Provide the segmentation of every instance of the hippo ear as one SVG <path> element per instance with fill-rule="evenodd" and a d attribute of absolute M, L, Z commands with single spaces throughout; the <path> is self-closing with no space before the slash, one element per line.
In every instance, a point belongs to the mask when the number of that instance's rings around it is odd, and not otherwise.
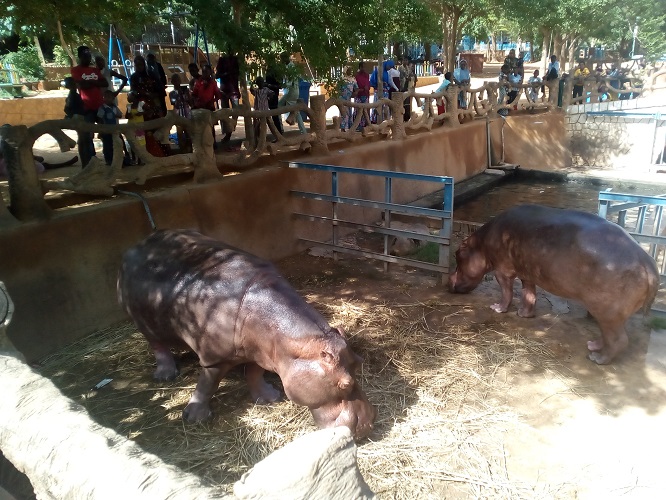
<path fill-rule="evenodd" d="M 320 358 L 321 362 L 325 367 L 330 368 L 334 368 L 337 364 L 336 359 L 330 351 L 326 350 L 322 350 L 320 354 Z"/>

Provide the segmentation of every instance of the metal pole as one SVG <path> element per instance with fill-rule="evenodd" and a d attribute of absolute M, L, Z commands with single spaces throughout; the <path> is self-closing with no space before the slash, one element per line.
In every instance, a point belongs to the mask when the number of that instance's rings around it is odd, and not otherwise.
<path fill-rule="evenodd" d="M 113 24 L 110 24 L 109 33 L 108 54 L 107 64 L 109 68 L 110 69 L 111 69 L 111 65 L 113 46 L 112 40 L 113 38 Z"/>
<path fill-rule="evenodd" d="M 196 33 L 195 37 L 194 54 L 194 63 L 198 65 L 198 51 L 199 31 L 199 27 L 197 23 L 195 26 Z"/>

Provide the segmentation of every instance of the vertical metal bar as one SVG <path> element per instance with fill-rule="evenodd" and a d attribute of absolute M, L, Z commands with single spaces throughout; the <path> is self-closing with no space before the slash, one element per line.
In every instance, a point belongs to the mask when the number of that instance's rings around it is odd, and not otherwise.
<path fill-rule="evenodd" d="M 663 206 L 657 205 L 655 208 L 655 218 L 653 226 L 653 236 L 659 236 L 661 231 L 661 225 L 663 213 Z M 650 249 L 649 254 L 656 260 L 658 256 L 656 254 L 658 246 L 655 244 L 650 244 Z"/>
<path fill-rule="evenodd" d="M 384 178 L 385 182 L 385 202 L 391 203 L 392 195 L 392 179 L 388 176 Z M 390 229 L 391 223 L 391 212 L 389 209 L 385 209 L 384 214 L 385 227 Z M 390 248 L 389 247 L 389 235 L 383 235 L 384 241 L 384 255 L 389 255 Z M 388 272 L 389 266 L 388 262 L 384 261 L 383 266 L 385 272 Z"/>
<path fill-rule="evenodd" d="M 444 187 L 442 207 L 442 210 L 449 212 L 451 215 L 450 217 L 442 216 L 442 225 L 438 235 L 449 238 L 449 244 L 439 244 L 438 264 L 447 272 L 442 271 L 440 278 L 440 283 L 445 284 L 448 280 L 450 272 L 450 240 L 452 232 L 453 198 L 454 200 L 453 187 L 453 183 L 447 182 Z"/>
<path fill-rule="evenodd" d="M 636 227 L 636 232 L 640 234 L 644 233 L 643 232 L 644 225 L 646 212 L 646 205 L 639 206 L 638 213 Z"/>
<path fill-rule="evenodd" d="M 625 228 L 626 222 L 626 210 L 622 210 L 618 212 L 618 225 L 623 228 Z"/>
<path fill-rule="evenodd" d="M 333 245 L 336 246 L 338 245 L 338 227 L 337 223 L 338 219 L 338 204 L 335 200 L 332 203 L 332 237 Z M 335 171 L 331 173 L 332 184 L 331 189 L 331 195 L 337 198 L 338 194 L 338 179 L 337 174 L 339 173 Z M 333 256 L 335 261 L 339 260 L 338 259 L 338 253 L 334 250 Z"/>
<path fill-rule="evenodd" d="M 598 211 L 598 215 L 603 218 L 606 219 L 609 206 L 609 201 L 607 200 L 599 200 Z"/>

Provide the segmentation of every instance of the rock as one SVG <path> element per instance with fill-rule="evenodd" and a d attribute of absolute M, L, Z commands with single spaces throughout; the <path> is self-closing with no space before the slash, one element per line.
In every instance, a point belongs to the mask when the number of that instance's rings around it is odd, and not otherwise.
<path fill-rule="evenodd" d="M 348 427 L 335 427 L 314 432 L 301 437 L 270 455 L 244 474 L 234 486 L 234 495 L 241 499 L 307 499 L 322 498 L 367 499 L 374 498 L 374 494 L 369 488 L 358 469 L 355 444 Z"/>

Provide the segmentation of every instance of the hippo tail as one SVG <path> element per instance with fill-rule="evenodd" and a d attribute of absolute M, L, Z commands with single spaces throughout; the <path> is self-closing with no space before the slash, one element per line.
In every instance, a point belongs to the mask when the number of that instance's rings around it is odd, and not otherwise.
<path fill-rule="evenodd" d="M 649 263 L 645 269 L 647 275 L 648 289 L 642 308 L 643 315 L 647 316 L 656 297 L 660 284 L 660 275 L 656 263 L 651 258 Z"/>

